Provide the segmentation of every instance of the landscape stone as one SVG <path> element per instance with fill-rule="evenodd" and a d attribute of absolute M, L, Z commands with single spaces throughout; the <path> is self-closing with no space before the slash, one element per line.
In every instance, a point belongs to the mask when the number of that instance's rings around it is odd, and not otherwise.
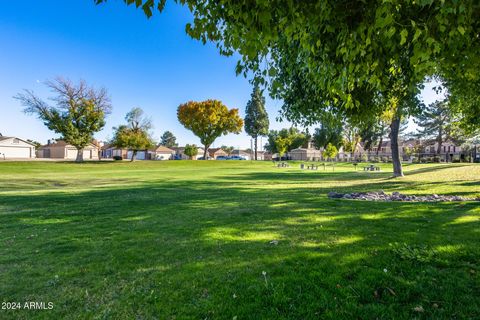
<path fill-rule="evenodd" d="M 433 194 L 429 195 L 421 196 L 401 194 L 400 192 L 396 191 L 389 195 L 382 190 L 376 192 L 358 192 L 346 193 L 344 194 L 331 191 L 327 194 L 329 198 L 333 198 L 340 199 L 340 198 L 366 201 L 394 201 L 417 202 L 449 202 L 456 201 L 454 202 L 465 201 L 480 201 L 480 197 L 471 198 L 455 195 L 454 196 Z"/>

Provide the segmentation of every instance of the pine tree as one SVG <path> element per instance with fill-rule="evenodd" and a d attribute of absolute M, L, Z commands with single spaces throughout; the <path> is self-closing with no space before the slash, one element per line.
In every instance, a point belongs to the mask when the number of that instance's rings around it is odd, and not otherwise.
<path fill-rule="evenodd" d="M 161 137 L 161 139 L 160 144 L 164 146 L 169 148 L 178 146 L 178 143 L 176 142 L 176 138 L 173 134 L 173 133 L 169 131 L 165 131 Z"/>
<path fill-rule="evenodd" d="M 436 101 L 426 107 L 423 112 L 416 117 L 414 121 L 419 127 L 417 136 L 430 142 L 436 141 L 438 143 L 436 152 L 438 156 L 441 153 L 442 143 L 452 138 L 453 118 L 447 102 L 443 101 Z"/>
<path fill-rule="evenodd" d="M 254 140 L 254 157 L 257 161 L 257 151 L 258 147 L 257 142 L 259 136 L 265 136 L 268 134 L 269 124 L 269 120 L 268 115 L 265 108 L 265 99 L 262 94 L 261 90 L 256 86 L 255 86 L 250 99 L 247 104 L 245 114 L 245 130 Z"/>

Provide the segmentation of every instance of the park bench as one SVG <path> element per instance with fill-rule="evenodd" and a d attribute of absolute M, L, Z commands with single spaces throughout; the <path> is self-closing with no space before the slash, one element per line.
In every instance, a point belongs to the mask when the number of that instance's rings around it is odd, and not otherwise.
<path fill-rule="evenodd" d="M 275 164 L 277 165 L 276 166 L 280 168 L 281 167 L 289 167 L 289 164 L 285 162 L 279 162 Z"/>
<path fill-rule="evenodd" d="M 367 166 L 364 167 L 364 171 L 380 171 L 380 167 L 376 166 L 375 167 L 372 163 L 371 165 Z"/>
<path fill-rule="evenodd" d="M 307 169 L 310 170 L 318 170 L 318 165 L 312 164 L 308 165 L 307 164 Z"/>

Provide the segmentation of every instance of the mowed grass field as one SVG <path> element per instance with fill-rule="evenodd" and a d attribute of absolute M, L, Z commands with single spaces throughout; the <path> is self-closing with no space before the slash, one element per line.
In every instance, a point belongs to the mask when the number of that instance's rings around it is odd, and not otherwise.
<path fill-rule="evenodd" d="M 43 162 L 0 162 L 0 295 L 2 302 L 54 302 L 51 310 L 0 310 L 1 319 L 480 319 L 480 202 L 434 203 L 368 202 L 326 198 L 328 192 L 373 191 L 399 192 L 411 194 L 449 194 L 480 197 L 480 164 L 456 164 L 405 165 L 405 178 L 390 179 L 391 165 L 383 165 L 381 173 L 354 171 L 352 164 L 342 164 L 317 171 L 301 171 L 297 162 L 289 168 L 277 168 L 270 162 L 226 161 L 134 162 L 61 163 Z"/>

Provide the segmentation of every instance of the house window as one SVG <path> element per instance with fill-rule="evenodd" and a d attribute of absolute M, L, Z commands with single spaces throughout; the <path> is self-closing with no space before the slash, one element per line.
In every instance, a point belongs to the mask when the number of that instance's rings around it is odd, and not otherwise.
<path fill-rule="evenodd" d="M 457 147 L 453 146 L 453 152 L 456 152 L 456 148 Z"/>

